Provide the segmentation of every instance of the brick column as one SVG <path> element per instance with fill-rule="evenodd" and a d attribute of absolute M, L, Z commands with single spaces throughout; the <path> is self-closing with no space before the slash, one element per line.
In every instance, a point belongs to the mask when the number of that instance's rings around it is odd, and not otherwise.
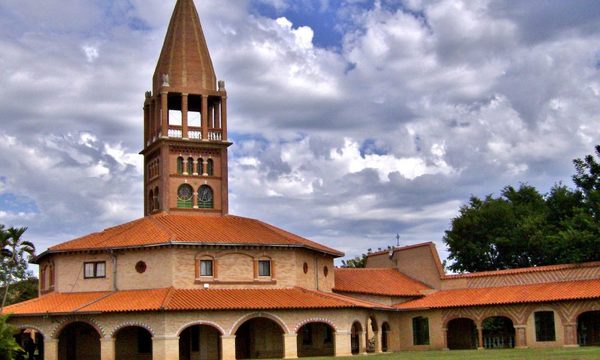
<path fill-rule="evenodd" d="M 221 336 L 221 338 L 222 360 L 235 360 L 236 358 L 236 349 L 235 342 L 236 336 L 234 335 L 230 335 L 232 336 Z"/>
<path fill-rule="evenodd" d="M 225 141 L 227 140 L 227 96 L 223 96 L 221 102 L 221 122 L 222 136 L 222 140 Z"/>
<path fill-rule="evenodd" d="M 153 337 L 152 341 L 153 347 L 153 351 L 152 360 L 179 360 L 179 337 L 175 336 L 173 337 Z"/>
<path fill-rule="evenodd" d="M 116 356 L 115 351 L 116 351 L 115 344 L 115 339 L 111 337 L 107 337 L 105 338 L 101 338 L 100 343 L 101 341 L 101 346 L 100 350 L 101 360 L 115 360 Z"/>
<path fill-rule="evenodd" d="M 188 139 L 188 94 L 184 93 L 183 92 L 181 99 L 182 124 L 182 138 L 184 139 Z"/>
<path fill-rule="evenodd" d="M 298 358 L 297 353 L 297 335 L 296 333 L 292 333 L 290 334 L 283 334 L 284 350 L 284 359 L 294 359 Z"/>
<path fill-rule="evenodd" d="M 365 342 L 366 338 L 365 332 L 361 331 L 362 332 L 358 332 L 359 348 L 359 354 L 365 355 L 367 354 L 366 341 Z"/>
<path fill-rule="evenodd" d="M 447 351 L 449 350 L 448 343 L 448 329 L 446 328 L 442 328 L 443 342 L 443 350 Z"/>
<path fill-rule="evenodd" d="M 58 340 L 56 339 L 45 339 L 44 342 L 44 360 L 58 360 Z"/>
<path fill-rule="evenodd" d="M 221 105 L 220 101 L 216 101 L 214 104 L 214 117 L 215 127 L 220 128 L 222 128 L 221 117 Z"/>
<path fill-rule="evenodd" d="M 207 140 L 208 138 L 208 97 L 204 94 L 201 99 L 201 124 L 202 136 L 202 140 Z"/>
<path fill-rule="evenodd" d="M 515 348 L 527 348 L 526 329 L 526 325 L 514 325 L 515 331 Z"/>
<path fill-rule="evenodd" d="M 334 346 L 335 352 L 334 356 L 338 357 L 343 356 L 352 356 L 351 349 L 351 332 L 336 331 L 334 334 L 335 342 Z"/>
<path fill-rule="evenodd" d="M 577 339 L 577 323 L 565 323 L 564 326 L 564 347 L 578 347 L 579 345 Z"/>
<path fill-rule="evenodd" d="M 477 348 L 478 350 L 482 350 L 485 349 L 483 342 L 483 331 L 482 327 L 477 327 Z"/>
<path fill-rule="evenodd" d="M 161 136 L 164 137 L 168 137 L 168 93 L 166 92 L 162 92 L 161 95 Z"/>

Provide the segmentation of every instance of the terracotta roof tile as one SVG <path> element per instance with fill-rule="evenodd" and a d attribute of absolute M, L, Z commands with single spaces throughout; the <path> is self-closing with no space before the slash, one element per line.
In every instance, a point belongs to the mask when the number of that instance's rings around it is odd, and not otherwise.
<path fill-rule="evenodd" d="M 518 274 L 564 270 L 581 268 L 596 267 L 600 266 L 600 262 L 587 262 L 589 263 L 571 264 L 563 264 L 520 268 L 501 270 L 477 272 L 473 273 L 455 274 L 450 274 L 443 277 L 446 279 L 469 278 L 484 277 L 501 276 Z"/>
<path fill-rule="evenodd" d="M 430 290 L 426 285 L 407 276 L 392 268 L 373 268 L 353 269 L 335 268 L 335 286 L 334 291 L 392 296 L 422 296 L 421 291 Z"/>
<path fill-rule="evenodd" d="M 257 220 L 235 216 L 204 216 L 160 214 L 142 218 L 122 225 L 111 228 L 51 247 L 47 253 L 69 251 L 92 250 L 174 244 L 246 245 L 281 246 L 300 247 L 322 252 L 336 256 L 343 256 L 341 252 L 314 242 Z"/>
<path fill-rule="evenodd" d="M 52 293 L 33 300 L 10 306 L 5 308 L 4 313 L 10 313 L 14 315 L 26 315 L 64 313 L 81 313 L 100 312 L 104 313 L 156 311 L 161 310 L 169 311 L 202 310 L 206 311 L 217 310 L 251 310 L 348 308 L 370 308 L 393 309 L 389 307 L 336 294 L 314 291 L 301 288 L 267 289 L 167 289 L 133 290 L 110 292 L 84 293 Z"/>
<path fill-rule="evenodd" d="M 409 309 L 446 308 L 472 306 L 499 305 L 525 303 L 534 303 L 571 300 L 594 299 L 600 298 L 600 279 L 573 281 L 500 287 L 448 290 L 436 292 L 419 299 L 396 305 L 397 309 L 411 310 Z"/>

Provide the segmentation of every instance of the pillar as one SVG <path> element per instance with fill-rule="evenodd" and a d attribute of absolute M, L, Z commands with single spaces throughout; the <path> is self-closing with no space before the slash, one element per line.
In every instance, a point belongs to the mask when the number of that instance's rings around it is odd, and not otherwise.
<path fill-rule="evenodd" d="M 293 333 L 289 334 L 283 334 L 284 352 L 284 359 L 294 359 L 298 358 L 297 353 L 297 346 L 298 348 L 297 339 L 297 335 L 296 333 Z"/>
<path fill-rule="evenodd" d="M 168 137 L 168 114 L 169 110 L 168 109 L 168 93 L 166 92 L 162 92 L 161 95 L 161 136 L 164 137 Z"/>
<path fill-rule="evenodd" d="M 380 331 L 375 331 L 373 332 L 375 341 L 374 348 L 374 352 L 376 353 L 380 353 L 382 352 L 381 343 Z"/>
<path fill-rule="evenodd" d="M 222 136 L 222 140 L 225 141 L 227 140 L 227 96 L 223 96 L 221 102 L 221 122 Z"/>
<path fill-rule="evenodd" d="M 44 339 L 44 360 L 58 360 L 58 340 L 56 339 Z"/>
<path fill-rule="evenodd" d="M 448 343 L 448 329 L 446 328 L 442 328 L 443 342 L 443 350 L 447 351 L 449 350 Z"/>
<path fill-rule="evenodd" d="M 359 333 L 358 331 L 359 343 L 359 354 L 364 355 L 368 354 L 367 353 L 366 342 L 366 336 L 365 332 L 361 331 Z"/>
<path fill-rule="evenodd" d="M 207 140 L 208 138 L 208 97 L 204 94 L 201 99 L 201 124 L 202 136 L 202 140 Z"/>
<path fill-rule="evenodd" d="M 195 189 L 194 191 L 193 194 L 193 200 L 192 198 L 193 203 L 193 207 L 194 209 L 198 209 L 198 193 Z"/>
<path fill-rule="evenodd" d="M 481 327 L 477 327 L 477 349 L 480 350 L 486 349 L 485 348 L 483 342 L 483 328 Z"/>
<path fill-rule="evenodd" d="M 173 337 L 155 337 L 152 339 L 153 347 L 153 351 L 152 360 L 179 360 L 179 339 L 178 335 Z"/>
<path fill-rule="evenodd" d="M 577 334 L 577 323 L 565 323 L 564 326 L 564 347 L 578 347 Z"/>
<path fill-rule="evenodd" d="M 526 329 L 526 325 L 514 325 L 515 331 L 515 348 L 527 348 Z"/>
<path fill-rule="evenodd" d="M 214 104 L 215 109 L 214 111 L 214 115 L 215 119 L 214 120 L 216 129 L 217 128 L 222 128 L 221 120 L 221 105 L 219 101 L 216 101 Z"/>
<path fill-rule="evenodd" d="M 115 339 L 111 337 L 107 337 L 109 338 L 101 338 L 100 342 L 101 344 L 100 350 L 101 360 L 115 360 L 116 356 L 115 351 L 116 351 L 115 344 Z"/>
<path fill-rule="evenodd" d="M 144 139 L 143 145 L 145 148 L 148 144 L 151 138 L 150 113 L 148 102 L 146 99 L 143 110 L 144 112 Z"/>
<path fill-rule="evenodd" d="M 188 95 L 187 93 L 183 93 L 181 99 L 182 124 L 182 138 L 184 139 L 188 139 Z"/>
<path fill-rule="evenodd" d="M 236 336 L 234 335 L 230 335 L 232 336 L 221 336 L 221 338 L 222 360 L 235 360 L 236 358 L 236 349 L 235 342 Z"/>
<path fill-rule="evenodd" d="M 352 356 L 351 349 L 351 332 L 336 331 L 334 334 L 335 340 L 335 345 L 334 347 L 335 351 L 334 356 L 338 357 L 343 356 Z"/>
<path fill-rule="evenodd" d="M 188 158 L 184 157 L 183 158 L 183 170 L 182 174 L 185 175 L 192 175 L 187 172 L 188 169 Z"/>

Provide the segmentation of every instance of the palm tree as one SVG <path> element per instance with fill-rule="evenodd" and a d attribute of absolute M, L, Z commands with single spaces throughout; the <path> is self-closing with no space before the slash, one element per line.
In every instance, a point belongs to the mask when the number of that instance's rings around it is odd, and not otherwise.
<path fill-rule="evenodd" d="M 0 245 L 2 245 L 2 255 L 9 257 L 9 269 L 14 269 L 27 253 L 30 259 L 35 253 L 35 247 L 33 243 L 21 239 L 22 235 L 27 229 L 27 227 L 17 228 L 11 227 L 4 231 L 0 231 Z M 0 313 L 1 313 L 6 303 L 8 295 L 10 282 L 12 274 L 8 273 L 6 279 L 5 291 L 2 303 L 0 307 Z"/>

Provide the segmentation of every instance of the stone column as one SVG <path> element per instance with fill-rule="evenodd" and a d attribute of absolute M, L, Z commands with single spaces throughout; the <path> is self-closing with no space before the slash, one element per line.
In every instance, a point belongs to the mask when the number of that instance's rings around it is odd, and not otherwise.
<path fill-rule="evenodd" d="M 381 343 L 380 331 L 375 331 L 373 332 L 375 341 L 374 348 L 374 352 L 376 353 L 380 353 L 382 352 Z"/>
<path fill-rule="evenodd" d="M 335 340 L 334 348 L 335 352 L 334 356 L 338 357 L 343 356 L 352 356 L 351 347 L 351 332 L 336 331 L 334 334 Z"/>
<path fill-rule="evenodd" d="M 577 323 L 565 323 L 564 326 L 564 347 L 578 347 L 579 345 L 577 339 Z"/>
<path fill-rule="evenodd" d="M 193 203 L 193 207 L 194 209 L 198 209 L 198 192 L 196 191 L 194 191 L 193 196 L 193 200 L 192 198 Z"/>
<path fill-rule="evenodd" d="M 448 343 L 448 329 L 446 328 L 442 328 L 443 342 L 443 350 L 447 351 L 449 350 Z"/>
<path fill-rule="evenodd" d="M 283 334 L 284 350 L 284 359 L 294 359 L 298 358 L 297 353 L 297 335 L 296 333 L 292 333 L 290 334 Z"/>
<path fill-rule="evenodd" d="M 526 325 L 514 325 L 515 331 L 515 348 L 527 348 L 526 329 Z"/>
<path fill-rule="evenodd" d="M 215 127 L 220 128 L 222 128 L 221 117 L 221 103 L 218 101 L 214 103 L 215 110 L 214 113 L 214 117 Z"/>
<path fill-rule="evenodd" d="M 45 339 L 44 342 L 44 360 L 58 360 L 58 340 L 56 339 Z"/>
<path fill-rule="evenodd" d="M 483 342 L 483 328 L 481 327 L 477 327 L 477 348 L 478 350 L 482 350 L 485 349 Z"/>
<path fill-rule="evenodd" d="M 235 342 L 236 336 L 234 335 L 230 335 L 232 336 L 221 336 L 221 338 L 222 360 L 235 360 L 236 358 L 236 349 Z"/>
<path fill-rule="evenodd" d="M 188 168 L 187 163 L 188 165 L 188 159 L 184 157 L 183 158 L 183 170 L 182 175 L 191 175 L 188 172 Z"/>
<path fill-rule="evenodd" d="M 208 97 L 204 94 L 201 99 L 201 122 L 202 136 L 202 140 L 208 140 Z"/>
<path fill-rule="evenodd" d="M 152 360 L 179 360 L 179 337 L 175 336 L 173 337 L 155 337 L 152 339 L 153 343 L 153 351 Z"/>
<path fill-rule="evenodd" d="M 101 360 L 115 360 L 116 356 L 115 339 L 111 337 L 105 337 L 100 340 L 101 344 L 100 352 L 101 358 Z"/>
<path fill-rule="evenodd" d="M 188 95 L 187 93 L 183 93 L 181 99 L 182 124 L 182 138 L 184 139 L 188 139 Z"/>
<path fill-rule="evenodd" d="M 222 140 L 225 141 L 227 140 L 227 96 L 223 96 L 221 102 L 221 122 L 222 136 Z"/>
<path fill-rule="evenodd" d="M 161 136 L 164 137 L 168 137 L 168 114 L 169 110 L 168 109 L 168 93 L 166 92 L 162 92 L 161 95 Z"/>

